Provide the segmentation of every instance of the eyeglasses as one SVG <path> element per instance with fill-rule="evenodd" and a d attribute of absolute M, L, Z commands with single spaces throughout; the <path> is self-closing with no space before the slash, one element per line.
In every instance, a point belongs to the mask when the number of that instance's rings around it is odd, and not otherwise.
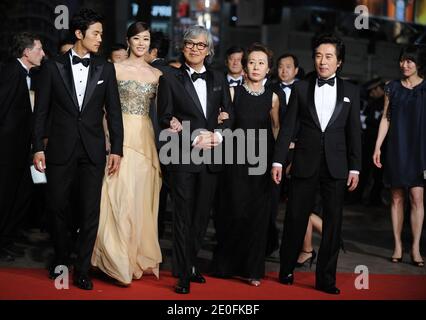
<path fill-rule="evenodd" d="M 184 48 L 193 49 L 195 45 L 199 51 L 206 49 L 208 45 L 204 43 L 200 42 L 199 43 L 195 43 L 190 41 L 185 41 L 184 46 L 186 47 Z"/>

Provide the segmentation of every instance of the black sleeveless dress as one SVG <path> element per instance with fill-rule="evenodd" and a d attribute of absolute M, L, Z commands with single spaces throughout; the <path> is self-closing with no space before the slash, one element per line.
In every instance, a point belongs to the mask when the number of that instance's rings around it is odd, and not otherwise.
<path fill-rule="evenodd" d="M 387 117 L 390 121 L 390 126 L 387 136 L 386 155 L 384 167 L 384 181 L 385 185 L 395 188 L 407 188 L 419 186 L 424 186 L 424 182 L 423 171 L 426 170 L 426 81 L 424 80 L 413 89 L 409 89 L 403 86 L 400 80 L 393 80 L 385 86 L 385 91 L 389 99 L 389 104 Z"/>
<path fill-rule="evenodd" d="M 237 153 L 243 154 L 240 143 L 237 148 L 236 138 L 233 145 L 234 155 L 233 163 L 226 166 L 219 185 L 218 210 L 215 214 L 215 220 L 216 238 L 218 243 L 213 255 L 212 269 L 214 276 L 225 277 L 238 276 L 246 278 L 261 279 L 265 274 L 265 256 L 268 228 L 271 212 L 270 208 L 272 180 L 270 174 L 270 162 L 274 138 L 272 134 L 270 112 L 272 104 L 272 91 L 266 89 L 264 93 L 258 96 L 250 95 L 243 86 L 236 86 L 234 100 L 234 131 L 244 132 L 245 136 L 246 150 L 245 154 L 246 164 L 237 164 Z M 254 148 L 257 157 L 261 158 L 262 165 L 256 164 L 249 156 Z M 262 174 L 250 175 L 249 169 L 257 169 Z"/>

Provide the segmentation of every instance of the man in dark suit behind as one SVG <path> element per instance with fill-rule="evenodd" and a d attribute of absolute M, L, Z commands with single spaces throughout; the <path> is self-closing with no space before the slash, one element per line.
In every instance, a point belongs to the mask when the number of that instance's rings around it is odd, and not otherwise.
<path fill-rule="evenodd" d="M 43 65 L 40 76 L 43 80 L 36 93 L 34 125 L 34 164 L 40 172 L 46 171 L 47 179 L 47 205 L 51 220 L 55 254 L 55 259 L 49 271 L 50 278 L 55 278 L 60 274 L 55 266 L 68 264 L 69 249 L 68 202 L 73 180 L 77 175 L 79 183 L 79 212 L 81 219 L 74 275 L 74 284 L 80 288 L 88 290 L 94 288 L 88 274 L 92 252 L 98 229 L 101 189 L 105 168 L 106 157 L 103 124 L 104 107 L 108 114 L 107 118 L 111 144 L 111 151 L 108 161 L 108 174 L 113 174 L 118 171 L 122 154 L 123 134 L 122 116 L 114 66 L 103 59 L 94 55 L 98 50 L 102 41 L 102 17 L 91 10 L 83 9 L 71 19 L 70 30 L 75 37 L 74 47 L 65 54 L 49 61 Z M 47 118 L 51 119 L 47 148 L 43 144 Z"/>
<path fill-rule="evenodd" d="M 299 122 L 298 139 L 295 147 L 291 171 L 291 181 L 288 206 L 285 219 L 282 243 L 280 253 L 280 282 L 284 284 L 292 284 L 294 279 L 293 273 L 306 231 L 309 215 L 314 203 L 316 188 L 319 182 L 323 206 L 323 217 L 324 221 L 322 239 L 316 271 L 316 289 L 332 294 L 339 294 L 340 290 L 336 286 L 336 272 L 340 241 L 344 197 L 346 185 L 351 192 L 357 187 L 361 165 L 361 151 L 360 100 L 358 88 L 336 76 L 337 71 L 344 61 L 344 44 L 340 39 L 332 35 L 323 35 L 314 40 L 313 55 L 317 76 L 296 83 L 292 91 L 286 116 L 276 144 L 273 161 L 272 178 L 277 184 L 281 181 L 283 165 L 285 161 L 297 122 Z"/>
<path fill-rule="evenodd" d="M 230 118 L 218 126 L 218 117 L 220 110 L 225 111 L 232 117 L 229 89 L 222 74 L 208 69 L 204 64 L 205 58 L 213 56 L 213 42 L 211 34 L 203 26 L 192 26 L 184 33 L 182 50 L 185 62 L 180 69 L 171 68 L 163 71 L 164 76 L 160 78 L 158 93 L 158 110 L 160 127 L 164 129 L 169 128 L 178 136 L 179 143 L 172 145 L 180 154 L 179 160 L 167 166 L 174 205 L 173 220 L 173 273 L 180 278 L 174 290 L 181 294 L 189 293 L 191 282 L 205 283 L 205 278 L 199 273 L 196 263 L 197 254 L 200 248 L 207 228 L 214 197 L 218 172 L 222 169 L 221 163 L 195 163 L 191 157 L 193 149 L 197 149 L 202 153 L 215 148 L 220 144 L 223 138 L 215 129 L 229 127 Z M 182 131 L 182 125 L 189 125 L 189 132 Z M 184 139 L 188 134 L 192 136 L 195 131 L 194 140 Z M 160 149 L 160 162 L 165 162 Z M 183 160 L 188 156 L 188 161 Z M 184 144 L 188 146 L 187 151 Z"/>
<path fill-rule="evenodd" d="M 2 143 L 2 155 L 0 159 L 0 260 L 13 260 L 14 256 L 13 243 L 17 228 L 29 209 L 28 205 L 31 201 L 30 197 L 32 184 L 29 163 L 31 147 L 31 120 L 32 108 L 29 91 L 31 87 L 30 70 L 34 67 L 39 66 L 45 54 L 39 37 L 30 33 L 22 32 L 13 36 L 12 51 L 13 59 L 2 68 L 0 79 L 0 139 Z"/>

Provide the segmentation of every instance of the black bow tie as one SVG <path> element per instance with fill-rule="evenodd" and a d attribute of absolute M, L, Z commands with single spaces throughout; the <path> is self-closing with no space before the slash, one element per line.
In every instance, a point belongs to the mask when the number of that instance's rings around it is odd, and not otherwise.
<path fill-rule="evenodd" d="M 229 81 L 229 85 L 236 84 L 236 85 L 240 85 L 241 84 L 241 80 L 237 80 L 231 79 Z"/>
<path fill-rule="evenodd" d="M 318 78 L 318 87 L 320 87 L 324 85 L 325 84 L 327 84 L 331 86 L 334 86 L 335 82 L 335 77 L 331 78 L 326 80 L 321 78 Z"/>
<path fill-rule="evenodd" d="M 293 89 L 294 85 L 294 83 L 288 85 L 283 83 L 280 83 L 280 87 L 283 89 L 288 88 L 291 90 Z"/>
<path fill-rule="evenodd" d="M 206 71 L 202 73 L 199 73 L 195 72 L 191 74 L 191 78 L 194 83 L 197 79 L 201 78 L 200 79 L 206 80 L 207 71 L 206 73 Z"/>
<path fill-rule="evenodd" d="M 90 58 L 81 58 L 75 55 L 73 55 L 72 60 L 73 65 L 76 64 L 81 63 L 84 65 L 82 66 L 88 67 L 90 63 Z"/>

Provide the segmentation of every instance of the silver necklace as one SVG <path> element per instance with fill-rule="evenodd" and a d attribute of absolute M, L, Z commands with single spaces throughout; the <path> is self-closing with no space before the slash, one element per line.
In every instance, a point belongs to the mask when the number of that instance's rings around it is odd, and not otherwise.
<path fill-rule="evenodd" d="M 262 95 L 265 91 L 265 87 L 263 86 L 262 85 L 262 89 L 258 91 L 251 90 L 247 85 L 245 82 L 243 85 L 242 85 L 249 94 L 253 96 L 258 96 Z"/>

